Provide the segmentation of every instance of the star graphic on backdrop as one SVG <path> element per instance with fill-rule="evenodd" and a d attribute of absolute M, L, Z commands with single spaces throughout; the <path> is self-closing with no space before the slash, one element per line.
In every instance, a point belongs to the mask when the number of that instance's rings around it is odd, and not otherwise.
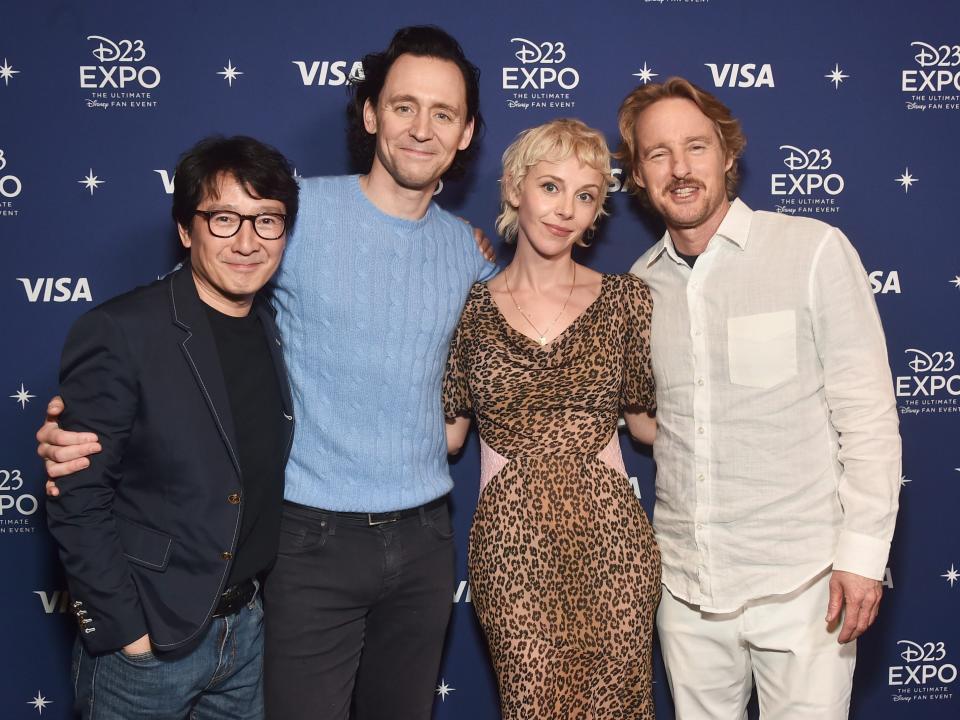
<path fill-rule="evenodd" d="M 646 84 L 652 80 L 652 78 L 658 76 L 658 73 L 652 72 L 652 69 L 648 68 L 647 64 L 645 61 L 643 67 L 637 72 L 632 74 L 633 76 L 638 77 L 643 84 Z"/>
<path fill-rule="evenodd" d="M 31 394 L 25 389 L 25 385 L 21 382 L 20 390 L 14 394 L 9 396 L 10 398 L 14 399 L 21 404 L 21 409 L 24 409 L 26 404 L 30 399 L 36 396 Z"/>
<path fill-rule="evenodd" d="M 295 180 L 298 180 L 303 179 L 303 176 L 299 174 L 298 169 L 294 166 L 293 172 L 293 176 Z"/>
<path fill-rule="evenodd" d="M 442 701 L 445 701 L 447 695 L 454 691 L 456 688 L 451 687 L 446 684 L 445 679 L 441 679 L 441 683 L 437 687 L 435 693 L 440 696 Z"/>
<path fill-rule="evenodd" d="M 88 175 L 82 180 L 76 182 L 83 185 L 90 190 L 91 197 L 100 184 L 104 184 L 107 181 L 99 180 L 97 176 L 93 174 L 92 168 L 88 171 Z"/>
<path fill-rule="evenodd" d="M 224 76 L 224 79 L 228 81 L 230 87 L 232 87 L 232 82 L 244 73 L 238 70 L 236 67 L 232 66 L 232 61 L 228 59 L 228 64 L 224 67 L 222 72 L 215 73 Z"/>
<path fill-rule="evenodd" d="M 944 578 L 950 583 L 951 588 L 953 587 L 955 582 L 960 578 L 960 573 L 955 568 L 953 562 L 950 569 L 944 574 L 940 576 Z"/>
<path fill-rule="evenodd" d="M 906 484 L 911 482 L 913 481 L 904 475 L 903 474 L 900 478 L 900 486 L 904 488 Z"/>
<path fill-rule="evenodd" d="M 960 289 L 960 275 L 956 275 L 952 280 L 948 281 L 953 284 L 959 289 Z"/>
<path fill-rule="evenodd" d="M 823 76 L 835 85 L 835 89 L 838 89 L 840 83 L 850 76 L 843 73 L 838 64 L 835 64 L 835 68 L 830 74 Z"/>
<path fill-rule="evenodd" d="M 14 70 L 12 66 L 8 62 L 7 58 L 4 58 L 4 62 L 2 66 L 0 66 L 0 79 L 3 79 L 6 86 L 9 86 L 9 81 L 14 74 L 19 74 L 21 71 Z"/>
<path fill-rule="evenodd" d="M 905 168 L 905 172 L 898 178 L 895 178 L 895 182 L 897 182 L 901 184 L 906 194 L 907 193 L 911 185 L 916 182 L 919 182 L 918 178 L 913 177 L 909 172 L 909 168 Z"/>
<path fill-rule="evenodd" d="M 38 710 L 38 714 L 42 714 L 43 709 L 49 704 L 51 704 L 55 701 L 45 699 L 38 689 L 38 692 L 36 696 L 32 701 L 28 701 L 26 704 L 32 705 Z"/>

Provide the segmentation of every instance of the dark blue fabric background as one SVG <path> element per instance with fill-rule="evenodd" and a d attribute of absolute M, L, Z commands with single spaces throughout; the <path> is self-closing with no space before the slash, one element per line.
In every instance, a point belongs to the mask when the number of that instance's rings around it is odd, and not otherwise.
<path fill-rule="evenodd" d="M 304 175 L 347 173 L 343 75 L 366 52 L 383 48 L 397 26 L 436 23 L 453 33 L 482 71 L 482 106 L 488 125 L 477 164 L 465 182 L 446 184 L 437 201 L 494 235 L 500 153 L 518 131 L 556 116 L 576 115 L 616 139 L 616 109 L 645 66 L 659 80 L 678 73 L 717 93 L 742 120 L 748 138 L 741 197 L 753 207 L 814 215 L 840 227 L 855 244 L 875 284 L 898 394 L 905 452 L 901 508 L 879 622 L 860 643 L 853 718 L 954 718 L 958 714 L 956 666 L 960 661 L 959 584 L 960 431 L 960 239 L 956 219 L 960 193 L 956 172 L 960 105 L 960 5 L 932 0 L 911 3 L 741 0 L 596 2 L 296 2 L 6 2 L 0 9 L 0 299 L 4 310 L 0 384 L 0 718 L 72 718 L 68 654 L 74 628 L 42 508 L 42 469 L 34 454 L 34 433 L 54 389 L 60 347 L 70 322 L 93 304 L 164 273 L 179 257 L 165 186 L 179 153 L 207 133 L 248 133 L 277 145 Z M 478 463 L 475 437 L 453 467 L 460 582 L 438 689 L 435 718 L 498 718 L 495 687 L 465 585 L 465 543 L 477 492 Z M 613 192 L 609 205 L 612 214 L 583 260 L 600 271 L 623 272 L 662 232 L 624 192 Z M 626 461 L 648 513 L 653 509 L 654 469 L 648 453 L 622 440 Z M 665 680 L 657 659 L 657 717 L 674 717 Z M 90 174 L 101 182 L 92 193 L 82 181 Z M 709 64 L 726 73 L 718 88 Z M 230 66 L 241 72 L 231 83 L 223 73 Z M 831 83 L 835 66 L 844 77 Z"/>

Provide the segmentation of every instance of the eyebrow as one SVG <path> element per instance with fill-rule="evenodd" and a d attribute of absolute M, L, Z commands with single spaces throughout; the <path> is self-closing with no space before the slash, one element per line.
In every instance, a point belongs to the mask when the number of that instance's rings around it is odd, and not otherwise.
<path fill-rule="evenodd" d="M 239 206 L 231 203 L 222 203 L 218 201 L 210 202 L 214 207 L 203 209 L 197 208 L 198 211 L 207 212 L 230 211 L 241 213 Z M 257 207 L 257 212 L 262 213 L 271 213 L 286 212 L 285 207 L 281 208 L 270 206 L 261 206 Z M 280 201 L 276 201 L 268 199 L 263 199 L 267 202 L 276 202 L 281 205 L 284 204 Z"/>
<path fill-rule="evenodd" d="M 422 105 L 423 104 L 419 98 L 408 94 L 387 97 L 385 102 L 394 103 L 406 102 L 418 105 Z M 432 109 L 443 109 L 454 115 L 459 115 L 460 111 L 455 107 L 445 103 L 440 102 L 436 102 L 428 106 Z"/>
<path fill-rule="evenodd" d="M 686 144 L 696 141 L 711 142 L 715 141 L 715 138 L 709 135 L 695 135 L 684 138 L 683 143 Z M 666 148 L 670 144 L 666 142 L 662 142 L 646 147 L 641 147 L 641 152 L 646 153 L 658 148 Z"/>
<path fill-rule="evenodd" d="M 563 179 L 548 173 L 536 177 L 536 181 L 550 180 L 560 184 L 566 184 Z M 592 183 L 580 187 L 579 190 L 582 190 L 590 188 L 594 188 L 599 191 L 600 185 Z"/>

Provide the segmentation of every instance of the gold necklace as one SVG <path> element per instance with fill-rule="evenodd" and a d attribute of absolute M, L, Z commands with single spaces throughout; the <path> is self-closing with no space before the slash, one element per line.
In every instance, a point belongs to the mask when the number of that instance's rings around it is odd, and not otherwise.
<path fill-rule="evenodd" d="M 570 290 L 559 312 L 542 333 L 534 324 L 518 304 L 510 288 L 506 272 L 504 272 L 504 279 L 507 291 L 517 310 L 523 318 L 534 330 L 538 336 L 536 340 L 542 348 L 547 342 L 546 336 L 565 310 L 569 301 L 575 286 L 576 276 L 576 263 L 573 263 L 573 275 Z"/>

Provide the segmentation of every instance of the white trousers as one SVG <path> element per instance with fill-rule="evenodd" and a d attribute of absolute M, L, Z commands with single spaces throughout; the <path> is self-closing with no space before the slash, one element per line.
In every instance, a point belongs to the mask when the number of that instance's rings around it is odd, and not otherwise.
<path fill-rule="evenodd" d="M 848 716 L 856 652 L 855 641 L 841 646 L 837 641 L 839 625 L 830 633 L 824 620 L 828 605 L 830 570 L 791 593 L 753 600 L 732 613 L 708 613 L 671 595 L 665 586 L 657 617 L 659 639 L 678 720 L 746 720 L 746 707 L 755 681 L 761 716 L 768 720 L 842 720 Z"/>

